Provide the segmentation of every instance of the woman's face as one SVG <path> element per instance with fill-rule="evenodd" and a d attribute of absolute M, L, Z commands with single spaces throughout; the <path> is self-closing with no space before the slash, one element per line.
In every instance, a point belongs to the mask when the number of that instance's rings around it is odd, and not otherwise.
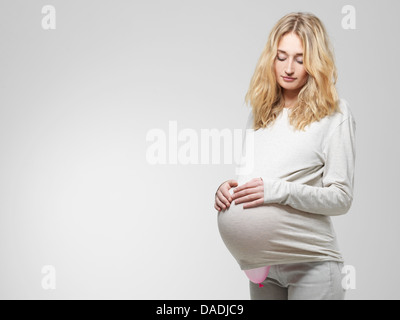
<path fill-rule="evenodd" d="M 303 65 L 303 47 L 301 39 L 294 33 L 288 33 L 282 37 L 278 45 L 278 49 L 277 56 L 275 60 L 275 73 L 278 84 L 285 90 L 298 93 L 306 83 L 308 78 L 308 74 Z"/>

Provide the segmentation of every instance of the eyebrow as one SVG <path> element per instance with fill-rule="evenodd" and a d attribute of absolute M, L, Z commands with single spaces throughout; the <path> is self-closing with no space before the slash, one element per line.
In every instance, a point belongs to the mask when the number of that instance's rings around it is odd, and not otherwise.
<path fill-rule="evenodd" d="M 277 51 L 284 54 L 287 54 L 287 52 L 283 50 L 278 49 Z M 294 55 L 296 56 L 303 56 L 303 53 L 298 53 L 296 54 Z"/>

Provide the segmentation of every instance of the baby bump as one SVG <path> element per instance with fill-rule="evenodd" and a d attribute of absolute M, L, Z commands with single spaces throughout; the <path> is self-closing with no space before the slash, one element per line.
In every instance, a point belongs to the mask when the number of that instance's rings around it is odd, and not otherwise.
<path fill-rule="evenodd" d="M 303 212 L 284 205 L 276 204 L 263 205 L 255 208 L 247 209 L 243 209 L 243 204 L 235 205 L 232 203 L 229 209 L 218 213 L 218 226 L 221 237 L 228 249 L 244 270 L 248 266 L 254 268 L 259 266 L 268 265 L 273 262 L 277 263 L 289 257 L 294 258 L 307 258 L 312 257 L 319 252 L 321 247 L 325 247 L 333 241 L 334 236 L 331 232 L 330 221 L 328 217 Z M 322 234 L 318 234 L 318 231 L 324 230 Z"/>
<path fill-rule="evenodd" d="M 275 205 L 265 205 L 254 208 L 244 209 L 242 204 L 236 205 L 232 203 L 229 209 L 218 213 L 218 225 L 219 231 L 224 242 L 228 249 L 236 259 L 240 259 L 257 255 L 261 255 L 267 251 L 274 249 L 274 240 L 279 238 L 283 230 L 283 210 Z"/>

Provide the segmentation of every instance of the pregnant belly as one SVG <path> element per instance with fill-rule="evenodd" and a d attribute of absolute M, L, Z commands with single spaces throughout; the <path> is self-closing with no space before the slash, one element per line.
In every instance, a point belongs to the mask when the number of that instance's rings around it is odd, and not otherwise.
<path fill-rule="evenodd" d="M 333 239 L 333 235 L 328 232 L 321 237 L 316 235 L 315 231 L 321 228 L 328 231 L 331 229 L 327 217 L 321 216 L 300 211 L 287 206 L 276 204 L 270 204 L 243 210 L 242 204 L 236 205 L 232 203 L 229 209 L 218 213 L 218 227 L 222 238 L 227 248 L 238 262 L 242 269 L 249 269 L 263 266 L 271 264 L 284 263 L 290 260 L 299 260 L 320 254 L 320 246 L 324 246 Z"/>

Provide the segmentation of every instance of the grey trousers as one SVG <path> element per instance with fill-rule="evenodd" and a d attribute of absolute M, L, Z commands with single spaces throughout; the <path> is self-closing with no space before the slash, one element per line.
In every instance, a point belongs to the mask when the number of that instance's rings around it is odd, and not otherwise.
<path fill-rule="evenodd" d="M 289 264 L 275 265 L 271 266 L 267 279 L 261 284 L 265 287 L 258 287 L 260 286 L 250 281 L 250 298 L 253 300 L 344 300 L 345 292 L 342 286 L 342 275 L 341 270 L 344 264 L 331 261 L 325 262 L 313 262 Z"/>

